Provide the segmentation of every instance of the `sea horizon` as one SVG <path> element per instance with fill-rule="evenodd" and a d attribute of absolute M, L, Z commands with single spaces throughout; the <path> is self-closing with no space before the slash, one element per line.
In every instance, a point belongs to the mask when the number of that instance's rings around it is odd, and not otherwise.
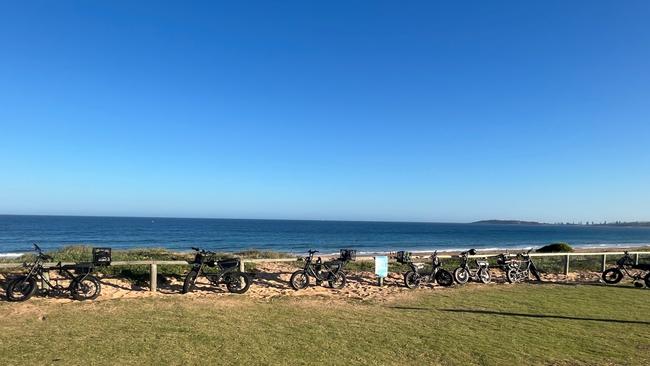
<path fill-rule="evenodd" d="M 555 242 L 567 242 L 577 249 L 650 246 L 650 228 L 582 225 L 530 224 L 487 224 L 465 223 L 323 220 L 212 218 L 191 218 L 103 216 L 31 215 L 1 214 L 0 219 L 0 257 L 12 257 L 31 251 L 31 243 L 36 242 L 48 251 L 72 245 L 107 246 L 115 249 L 162 248 L 179 252 L 189 251 L 192 246 L 226 252 L 253 250 L 273 251 L 300 254 L 310 249 L 318 249 L 324 255 L 337 253 L 340 248 L 358 249 L 359 254 L 382 253 L 401 250 L 424 253 L 433 251 L 452 252 L 474 248 L 484 251 L 501 251 L 537 247 Z"/>

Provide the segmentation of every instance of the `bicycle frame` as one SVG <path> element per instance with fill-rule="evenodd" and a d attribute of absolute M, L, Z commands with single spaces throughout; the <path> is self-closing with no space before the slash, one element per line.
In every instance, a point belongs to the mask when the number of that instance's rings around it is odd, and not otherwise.
<path fill-rule="evenodd" d="M 421 272 L 420 269 L 421 266 L 417 266 L 413 261 L 409 260 L 406 264 L 410 267 L 412 271 L 418 274 L 423 281 L 428 282 L 433 282 L 437 273 L 442 267 L 442 266 L 436 252 L 430 256 L 431 262 L 431 271 Z"/>
<path fill-rule="evenodd" d="M 303 269 L 308 275 L 313 277 L 320 281 L 326 281 L 330 278 L 329 274 L 336 274 L 345 266 L 345 261 L 339 261 L 340 265 L 334 266 L 329 265 L 325 262 L 323 262 L 319 256 L 315 264 L 313 258 L 313 253 L 310 253 L 308 257 L 305 258 L 305 265 Z M 326 273 L 327 277 L 323 277 L 322 273 Z"/>
<path fill-rule="evenodd" d="M 626 251 L 623 257 L 617 260 L 616 266 L 627 276 L 636 280 L 642 278 L 643 274 L 632 272 L 630 270 L 643 271 L 648 271 L 647 266 L 641 266 L 637 265 L 627 251 Z"/>
<path fill-rule="evenodd" d="M 476 266 L 475 270 L 469 266 L 469 255 L 467 252 L 463 252 L 460 257 L 460 262 L 459 267 L 462 268 L 467 269 L 470 275 L 470 276 L 474 278 L 478 276 L 478 272 L 483 268 L 489 269 L 489 265 L 487 261 L 481 261 L 480 262 L 478 258 L 474 258 L 474 263 Z"/>
<path fill-rule="evenodd" d="M 527 252 L 517 254 L 517 258 L 508 258 L 509 256 L 507 253 L 501 254 L 497 260 L 501 269 L 507 274 L 511 271 L 514 271 L 516 278 L 515 277 L 516 282 L 527 279 L 530 279 L 532 273 L 538 281 L 541 281 L 538 270 L 530 256 L 531 249 Z"/>
<path fill-rule="evenodd" d="M 218 264 L 219 260 L 215 259 L 216 253 L 208 251 L 200 250 L 198 248 L 194 248 L 201 256 L 199 262 L 193 262 L 192 270 L 196 270 L 197 274 L 194 282 L 202 275 L 210 281 L 214 285 L 218 285 L 221 283 L 224 276 L 229 273 L 239 271 L 238 267 L 222 269 Z M 205 271 L 206 267 L 215 268 L 215 271 Z"/>
<path fill-rule="evenodd" d="M 24 284 L 29 278 L 33 278 L 41 283 L 41 290 L 49 291 L 50 290 L 55 290 L 62 291 L 64 288 L 58 285 L 58 280 L 69 280 L 70 283 L 66 291 L 70 290 L 74 282 L 80 282 L 87 278 L 91 274 L 93 266 L 89 267 L 89 270 L 80 275 L 77 275 L 71 272 L 70 268 L 65 268 L 60 262 L 56 265 L 52 267 L 44 267 L 44 260 L 52 258 L 43 254 L 38 246 L 35 245 L 38 255 L 34 263 L 30 264 L 24 263 L 23 267 L 29 268 L 29 272 L 25 275 L 21 284 Z M 55 271 L 60 275 L 64 278 L 49 278 L 49 272 L 53 270 Z M 47 271 L 48 276 L 44 276 Z M 72 267 L 75 268 L 82 268 L 80 267 Z"/>

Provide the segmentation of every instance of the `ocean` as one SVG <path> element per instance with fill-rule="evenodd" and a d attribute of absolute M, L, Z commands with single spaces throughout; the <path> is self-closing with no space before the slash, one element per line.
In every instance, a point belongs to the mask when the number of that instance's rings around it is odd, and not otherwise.
<path fill-rule="evenodd" d="M 325 254 L 338 252 L 341 248 L 356 248 L 359 253 L 376 253 L 400 250 L 421 251 L 449 251 L 471 248 L 494 250 L 534 247 L 560 241 L 568 242 L 575 247 L 608 247 L 650 245 L 650 227 L 618 227 L 596 226 L 437 223 L 326 221 L 227 219 L 208 219 L 116 217 L 35 216 L 0 215 L 0 255 L 7 256 L 30 251 L 33 241 L 48 250 L 70 245 L 108 246 L 116 249 L 139 248 L 165 248 L 175 251 L 188 251 L 193 246 L 219 251 L 233 252 L 250 249 L 278 251 L 299 254 L 315 248 Z"/>

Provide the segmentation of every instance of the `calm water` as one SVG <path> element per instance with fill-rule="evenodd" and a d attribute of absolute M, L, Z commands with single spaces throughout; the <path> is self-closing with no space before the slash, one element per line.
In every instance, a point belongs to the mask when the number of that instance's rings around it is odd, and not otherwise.
<path fill-rule="evenodd" d="M 327 253 L 337 252 L 339 248 L 350 247 L 363 252 L 380 252 L 404 249 L 413 251 L 446 250 L 475 247 L 485 249 L 508 248 L 520 248 L 562 241 L 568 242 L 575 246 L 592 247 L 650 243 L 650 228 L 590 227 L 579 226 L 531 225 L 497 225 L 475 224 L 360 222 L 324 221 L 259 220 L 146 218 L 38 216 L 0 216 L 0 253 L 13 253 L 29 251 L 33 242 L 38 242 L 45 250 L 73 244 L 83 244 L 97 246 L 109 246 L 114 248 L 159 247 L 182 251 L 188 250 L 192 245 L 222 251 L 236 251 L 244 249 L 257 249 L 302 253 L 311 248 Z"/>

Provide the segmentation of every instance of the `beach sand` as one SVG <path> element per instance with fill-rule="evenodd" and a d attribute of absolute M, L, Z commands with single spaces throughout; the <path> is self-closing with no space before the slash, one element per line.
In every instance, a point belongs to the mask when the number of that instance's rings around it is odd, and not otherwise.
<path fill-rule="evenodd" d="M 284 263 L 262 263 L 256 268 L 251 286 L 247 293 L 241 295 L 229 293 L 223 285 L 217 287 L 209 285 L 205 279 L 200 279 L 195 290 L 188 294 L 181 294 L 183 282 L 173 278 L 167 279 L 166 283 L 158 283 L 158 292 L 153 293 L 146 287 L 135 285 L 122 279 L 101 277 L 102 293 L 95 301 L 107 301 L 121 299 L 152 297 L 220 298 L 235 296 L 242 296 L 261 301 L 269 301 L 282 298 L 311 298 L 328 299 L 333 301 L 342 300 L 384 302 L 390 302 L 412 296 L 423 291 L 432 291 L 436 292 L 453 291 L 458 285 L 446 288 L 441 286 L 426 284 L 415 290 L 407 289 L 403 283 L 403 275 L 399 273 L 391 273 L 384 281 L 384 286 L 378 287 L 375 275 L 370 272 L 348 272 L 348 283 L 343 289 L 330 289 L 327 284 L 317 285 L 311 281 L 309 288 L 297 291 L 292 289 L 289 284 L 290 276 L 297 267 Z M 590 283 L 600 283 L 600 272 L 573 272 L 568 275 L 558 274 L 543 274 L 544 282 L 579 284 Z M 492 283 L 486 285 L 474 283 L 469 283 L 463 286 L 506 286 L 503 272 L 497 269 L 491 269 Z M 68 297 L 39 297 L 45 301 L 57 303 L 66 303 L 75 301 Z M 4 287 L 0 291 L 0 301 L 4 301 Z M 0 283 L 4 284 L 6 275 L 0 274 Z"/>

